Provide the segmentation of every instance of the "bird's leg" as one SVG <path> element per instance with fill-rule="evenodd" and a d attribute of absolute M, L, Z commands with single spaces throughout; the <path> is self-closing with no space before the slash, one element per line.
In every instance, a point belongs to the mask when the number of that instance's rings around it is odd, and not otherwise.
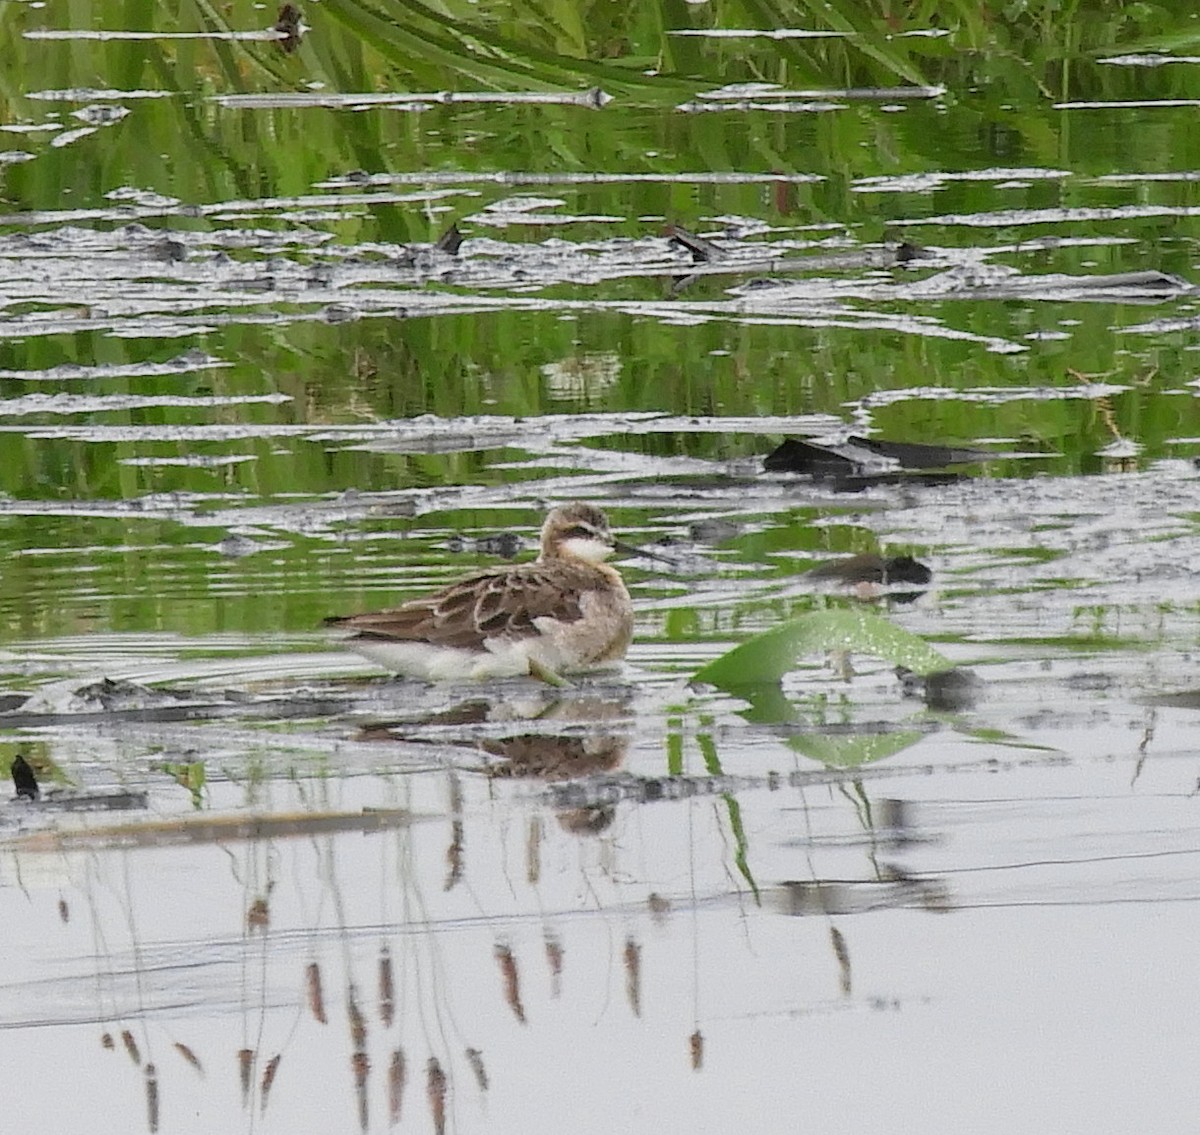
<path fill-rule="evenodd" d="M 531 658 L 528 662 L 528 671 L 530 675 L 552 686 L 562 688 L 571 688 L 573 684 L 554 671 Z"/>

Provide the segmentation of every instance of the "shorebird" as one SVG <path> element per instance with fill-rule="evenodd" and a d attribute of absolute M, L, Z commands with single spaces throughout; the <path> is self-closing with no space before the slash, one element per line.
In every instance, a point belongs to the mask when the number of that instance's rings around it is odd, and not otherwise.
<path fill-rule="evenodd" d="M 538 559 L 532 563 L 499 568 L 473 575 L 432 594 L 387 610 L 329 619 L 326 624 L 352 633 L 344 644 L 395 673 L 430 680 L 480 679 L 530 674 L 552 682 L 562 681 L 559 675 L 616 666 L 623 659 L 632 637 L 633 607 L 620 573 L 603 562 L 617 546 L 604 512 L 589 504 L 576 502 L 551 509 L 542 526 Z"/>

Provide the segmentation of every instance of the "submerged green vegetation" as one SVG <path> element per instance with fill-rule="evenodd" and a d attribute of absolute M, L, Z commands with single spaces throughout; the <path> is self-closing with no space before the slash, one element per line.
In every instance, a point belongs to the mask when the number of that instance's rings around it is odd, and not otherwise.
<path fill-rule="evenodd" d="M 0 125 L 4 126 L 0 260 L 8 287 L 0 336 L 0 491 L 23 503 L 0 521 L 10 568 L 0 581 L 10 637 L 88 628 L 304 631 L 340 605 L 379 600 L 390 563 L 398 586 L 491 561 L 444 555 L 448 533 L 535 524 L 541 500 L 578 473 L 689 487 L 736 467 L 751 498 L 756 462 L 783 434 L 853 426 L 886 436 L 958 443 L 995 439 L 985 478 L 1083 474 L 1185 454 L 1193 408 L 1190 292 L 1125 298 L 1071 291 L 1025 299 L 993 290 L 1005 271 L 1027 280 L 1158 272 L 1193 278 L 1200 144 L 1194 125 L 1195 66 L 1153 57 L 1192 50 L 1196 20 L 1186 4 L 441 4 L 333 1 L 305 7 L 306 32 L 291 52 L 261 34 L 274 13 L 249 4 L 7 5 L 0 11 Z M 771 520 L 716 553 L 774 582 L 826 553 L 874 547 L 880 539 L 846 504 L 798 496 L 771 504 Z M 714 239 L 731 261 L 693 265 L 664 239 L 668 224 Z M 753 624 L 764 602 L 778 619 L 803 611 L 766 591 L 701 625 Z M 626 498 L 620 520 L 652 536 L 673 525 L 672 511 Z M 347 491 L 403 495 L 316 519 L 304 510 Z M 524 424 L 583 413 L 610 415 L 606 425 L 567 437 Z M 242 526 L 269 551 L 231 558 L 220 542 Z M 430 440 L 388 439 L 388 423 L 417 421 L 430 414 Z M 468 241 L 457 258 L 430 251 L 453 223 Z M 936 288 L 984 268 L 984 291 Z M 507 436 L 489 442 L 478 422 L 516 418 Z M 640 414 L 678 415 L 659 429 L 628 426 Z M 441 440 L 441 422 L 466 418 L 465 439 Z M 886 263 L 902 241 L 932 258 Z M 931 531 L 907 536 L 905 547 L 938 548 Z M 94 586 L 75 591 L 75 569 L 85 561 Z M 92 289 L 111 271 L 128 287 Z"/>

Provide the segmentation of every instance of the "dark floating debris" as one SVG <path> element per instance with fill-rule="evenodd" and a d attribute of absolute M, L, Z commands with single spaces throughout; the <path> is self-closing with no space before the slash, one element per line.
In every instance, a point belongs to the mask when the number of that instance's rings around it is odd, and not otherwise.
<path fill-rule="evenodd" d="M 715 517 L 698 520 L 690 523 L 687 529 L 689 539 L 698 543 L 714 545 L 736 538 L 743 530 L 742 523 L 726 518 Z"/>
<path fill-rule="evenodd" d="M 975 464 L 992 459 L 997 455 L 987 450 L 926 444 L 896 442 L 852 436 L 842 443 L 822 444 L 787 438 L 763 459 L 763 467 L 765 472 L 787 472 L 810 476 L 840 491 L 859 491 L 872 486 L 888 484 L 945 484 L 959 479 L 965 475 L 948 467 L 967 464 Z"/>
<path fill-rule="evenodd" d="M 901 241 L 894 249 L 895 260 L 897 264 L 905 264 L 929 255 L 924 249 L 908 241 Z"/>
<path fill-rule="evenodd" d="M 18 754 L 14 757 L 11 767 L 11 774 L 17 799 L 25 799 L 37 801 L 42 793 L 33 769 L 22 755 Z"/>
<path fill-rule="evenodd" d="M 78 790 L 67 788 L 50 788 L 44 796 L 33 768 L 22 754 L 17 754 L 13 759 L 10 770 L 17 800 L 26 800 L 39 803 L 39 811 L 74 812 L 134 810 L 147 808 L 148 796 L 144 791 L 118 789 L 108 790 Z M 60 914 L 67 908 L 61 903 Z"/>
<path fill-rule="evenodd" d="M 304 33 L 307 29 L 302 20 L 302 14 L 297 6 L 289 3 L 281 6 L 276 22 L 273 26 L 273 30 L 281 36 L 276 41 L 281 50 L 289 54 L 297 49 Z"/>
<path fill-rule="evenodd" d="M 464 239 L 456 224 L 452 223 L 448 229 L 440 236 L 433 246 L 436 251 L 452 256 L 457 256 Z"/>
<path fill-rule="evenodd" d="M 877 456 L 897 461 L 903 468 L 924 469 L 940 468 L 951 465 L 978 463 L 992 459 L 995 455 L 990 451 L 974 448 L 897 442 L 853 436 L 848 439 L 848 446 L 865 449 Z"/>
<path fill-rule="evenodd" d="M 707 263 L 725 258 L 726 254 L 709 240 L 692 233 L 681 226 L 671 224 L 665 227 L 665 234 L 672 245 L 683 249 L 690 253 L 694 264 Z"/>
<path fill-rule="evenodd" d="M 520 535 L 510 532 L 502 532 L 473 538 L 457 535 L 450 537 L 446 542 L 445 548 L 452 553 L 492 555 L 509 560 L 517 558 L 526 548 L 526 541 Z"/>
<path fill-rule="evenodd" d="M 924 296 L 951 295 L 961 298 L 1060 298 L 1086 300 L 1118 297 L 1127 302 L 1156 302 L 1169 296 L 1193 293 L 1196 289 L 1190 282 L 1179 276 L 1155 270 L 1110 274 L 1076 275 L 1057 273 L 1027 275 L 1007 266 L 991 265 L 981 273 L 978 265 L 958 264 L 923 281 L 915 287 L 914 293 Z"/>
<path fill-rule="evenodd" d="M 347 712 L 350 703 L 343 697 L 317 704 L 308 701 L 294 702 L 289 696 L 280 701 L 273 698 L 249 697 L 238 691 L 191 691 L 142 686 L 132 681 L 104 679 L 74 688 L 69 694 L 51 702 L 36 696 L 10 700 L 0 697 L 0 721 L 6 729 L 35 728 L 61 724 L 110 724 L 117 721 L 152 722 L 169 722 L 228 716 L 309 717 Z"/>
<path fill-rule="evenodd" d="M 764 458 L 764 468 L 771 472 L 792 472 L 817 476 L 827 476 L 878 471 L 881 461 L 894 462 L 904 469 L 940 469 L 954 465 L 979 463 L 994 458 L 994 453 L 979 449 L 896 442 L 852 436 L 843 443 L 828 445 L 788 439 Z"/>
<path fill-rule="evenodd" d="M 930 709 L 943 712 L 956 712 L 972 708 L 983 694 L 985 683 L 971 670 L 957 667 L 923 676 L 918 675 L 904 667 L 897 667 L 896 673 L 901 683 L 904 697 L 922 698 Z"/>
<path fill-rule="evenodd" d="M 849 584 L 870 583 L 884 585 L 899 583 L 923 586 L 931 582 L 933 573 L 928 566 L 908 555 L 884 557 L 875 554 L 863 553 L 820 565 L 808 573 L 811 578 L 835 580 Z"/>

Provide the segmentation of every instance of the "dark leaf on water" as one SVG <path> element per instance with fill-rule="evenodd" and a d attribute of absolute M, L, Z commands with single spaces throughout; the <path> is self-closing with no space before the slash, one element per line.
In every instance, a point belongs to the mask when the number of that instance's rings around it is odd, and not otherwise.
<path fill-rule="evenodd" d="M 463 237 L 456 225 L 452 223 L 449 228 L 445 230 L 433 246 L 435 250 L 451 256 L 456 256 L 463 242 Z"/>
<path fill-rule="evenodd" d="M 665 232 L 671 243 L 689 252 L 694 263 L 705 263 L 723 258 L 725 254 L 713 243 L 688 231 L 681 226 L 672 224 L 666 227 Z"/>
<path fill-rule="evenodd" d="M 11 774 L 17 798 L 22 798 L 37 801 L 40 796 L 40 790 L 36 776 L 32 768 L 23 756 L 19 754 L 14 757 L 11 767 Z"/>
<path fill-rule="evenodd" d="M 978 449 L 850 437 L 844 442 L 833 444 L 819 444 L 788 438 L 764 458 L 764 470 L 768 472 L 788 472 L 811 476 L 822 481 L 847 479 L 845 489 L 864 488 L 877 483 L 892 483 L 898 479 L 909 481 L 909 477 L 897 477 L 898 470 L 937 470 L 956 465 L 977 463 L 995 458 L 996 454 Z M 858 486 L 851 479 L 864 478 L 864 483 Z M 954 479 L 956 474 L 940 474 L 943 478 Z"/>
<path fill-rule="evenodd" d="M 932 580 L 932 571 L 924 564 L 907 555 L 886 558 L 873 554 L 865 553 L 823 564 L 809 571 L 810 577 L 818 579 L 833 579 L 849 584 L 865 583 L 886 584 L 901 583 L 923 586 Z"/>
<path fill-rule="evenodd" d="M 306 28 L 302 21 L 302 15 L 297 6 L 289 3 L 282 6 L 279 11 L 276 23 L 272 27 L 281 37 L 276 41 L 281 50 L 289 54 L 295 51 L 299 45 L 304 32 Z"/>
<path fill-rule="evenodd" d="M 992 459 L 996 455 L 989 451 L 979 449 L 926 444 L 898 442 L 853 436 L 848 439 L 847 446 L 864 448 L 872 454 L 896 460 L 903 468 L 924 469 L 936 469 L 951 465 L 976 463 Z"/>
<path fill-rule="evenodd" d="M 857 463 L 829 448 L 794 439 L 786 439 L 779 446 L 764 458 L 763 467 L 768 472 L 789 472 L 820 477 L 853 474 L 858 468 Z"/>

